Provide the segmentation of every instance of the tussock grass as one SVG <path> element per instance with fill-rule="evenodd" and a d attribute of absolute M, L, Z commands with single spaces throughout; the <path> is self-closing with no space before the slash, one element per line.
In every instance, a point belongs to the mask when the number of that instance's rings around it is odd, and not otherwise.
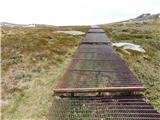
<path fill-rule="evenodd" d="M 155 22 L 151 24 L 125 24 L 127 25 L 120 24 L 104 25 L 102 26 L 108 34 L 112 41 L 113 42 L 128 42 L 137 44 L 142 46 L 146 51 L 146 53 L 144 54 L 132 51 L 128 51 L 120 49 L 115 48 L 115 49 L 122 58 L 128 65 L 130 68 L 139 79 L 144 85 L 147 89 L 145 93 L 144 94 L 151 104 L 160 112 L 160 24 L 157 22 Z"/>
<path fill-rule="evenodd" d="M 53 94 L 52 90 L 57 84 L 59 79 L 68 65 L 73 54 L 76 49 L 79 45 L 82 40 L 83 40 L 84 36 L 75 36 L 59 33 L 53 32 L 61 28 L 55 27 L 47 27 L 25 28 L 10 28 L 2 28 L 2 72 L 2 76 L 3 84 L 1 84 L 2 88 L 2 100 L 6 102 L 2 106 L 2 119 L 6 120 L 10 120 L 17 119 L 15 120 L 30 119 L 45 119 L 52 101 L 52 94 Z M 78 29 L 82 29 L 82 31 L 86 31 L 87 27 L 78 27 Z M 74 29 L 71 26 L 70 29 Z"/>

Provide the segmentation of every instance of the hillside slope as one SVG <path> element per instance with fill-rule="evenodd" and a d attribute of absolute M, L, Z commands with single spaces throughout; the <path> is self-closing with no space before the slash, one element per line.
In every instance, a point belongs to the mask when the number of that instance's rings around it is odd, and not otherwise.
<path fill-rule="evenodd" d="M 88 32 L 88 27 L 65 27 L 47 26 L 43 25 L 26 27 L 15 24 L 11 26 L 7 24 L 7 25 L 2 26 L 2 44 L 1 48 L 2 52 L 2 77 L 1 81 L 2 93 L 2 98 L 1 102 L 2 108 L 2 119 L 6 120 L 10 119 L 10 120 L 14 119 L 18 120 L 27 119 L 44 119 L 48 113 L 49 107 L 52 102 L 52 90 L 57 84 L 59 79 L 67 67 L 74 52 L 85 36 L 76 36 L 55 32 L 61 30 L 79 30 L 84 32 Z M 134 22 L 128 21 L 109 24 L 105 25 L 101 25 L 109 36 L 112 42 L 128 42 L 137 44 L 142 46 L 146 51 L 146 53 L 139 53 L 134 51 L 130 51 L 124 50 L 120 48 L 115 48 L 115 50 L 122 58 L 126 62 L 130 68 L 134 73 L 141 81 L 147 89 L 145 95 L 149 102 L 160 112 L 160 19 L 155 19 L 149 22 Z M 135 19 L 143 18 L 142 15 Z"/>
<path fill-rule="evenodd" d="M 127 63 L 130 68 L 134 73 L 141 81 L 147 89 L 146 90 L 145 95 L 146 97 L 153 106 L 160 112 L 160 23 L 156 20 L 151 23 L 145 24 L 130 23 L 124 24 L 123 22 L 115 23 L 107 25 L 102 25 L 102 26 L 111 39 L 112 42 L 127 42 L 136 44 L 141 46 L 145 49 L 146 53 L 141 53 L 133 51 L 128 51 L 121 48 L 115 48 L 115 51 L 119 53 L 123 60 Z"/>
<path fill-rule="evenodd" d="M 48 113 L 49 107 L 52 101 L 52 94 L 53 94 L 52 90 L 56 85 L 58 81 L 57 81 L 64 71 L 70 61 L 70 59 L 78 46 L 83 39 L 84 36 L 76 36 L 55 32 L 58 30 L 80 30 L 85 32 L 87 29 L 87 27 L 51 27 L 47 26 L 29 27 L 16 26 L 12 27 L 4 26 L 2 28 L 2 77 L 1 81 L 2 93 L 2 98 L 1 102 L 2 108 L 2 119 L 6 120 L 10 120 L 17 119 L 15 120 L 30 119 L 41 119 L 45 118 Z"/>

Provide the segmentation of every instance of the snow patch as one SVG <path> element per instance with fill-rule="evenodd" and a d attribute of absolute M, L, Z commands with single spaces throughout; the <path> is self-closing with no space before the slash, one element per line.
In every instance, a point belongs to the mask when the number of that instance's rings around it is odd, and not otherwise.
<path fill-rule="evenodd" d="M 128 49 L 140 52 L 145 53 L 146 51 L 139 45 L 138 45 L 131 43 L 124 42 L 121 42 L 117 43 L 112 43 L 112 47 L 113 46 L 121 48 L 128 50 Z"/>
<path fill-rule="evenodd" d="M 34 24 L 30 24 L 28 25 L 24 25 L 24 27 L 36 27 L 36 25 Z"/>
<path fill-rule="evenodd" d="M 96 25 L 92 25 L 91 28 L 93 29 L 100 28 L 100 27 Z"/>
<path fill-rule="evenodd" d="M 84 35 L 85 33 L 86 32 L 76 31 L 55 31 L 58 33 L 63 33 L 73 35 L 77 36 L 75 35 Z"/>

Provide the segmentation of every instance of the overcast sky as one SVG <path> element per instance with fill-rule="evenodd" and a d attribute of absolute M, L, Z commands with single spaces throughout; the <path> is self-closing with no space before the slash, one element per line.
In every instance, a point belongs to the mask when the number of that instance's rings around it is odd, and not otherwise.
<path fill-rule="evenodd" d="M 78 25 L 95 24 L 108 23 L 118 21 L 125 20 L 129 18 L 133 18 L 143 13 L 160 13 L 160 0 L 0 0 L 0 22 L 9 22 L 23 24 L 28 24 L 33 23 L 42 24 L 63 25 Z"/>

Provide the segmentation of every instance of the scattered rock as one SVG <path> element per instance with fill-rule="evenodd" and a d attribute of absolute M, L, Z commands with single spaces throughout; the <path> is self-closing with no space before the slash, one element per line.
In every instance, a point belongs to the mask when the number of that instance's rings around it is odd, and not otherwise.
<path fill-rule="evenodd" d="M 55 95 L 55 99 L 60 100 L 61 98 L 62 97 L 56 96 Z"/>
<path fill-rule="evenodd" d="M 150 60 L 151 59 L 150 56 L 146 55 L 143 55 L 143 58 L 146 60 Z"/>
<path fill-rule="evenodd" d="M 130 57 L 131 53 L 130 52 L 124 49 L 119 49 L 121 50 L 117 50 L 119 51 L 125 55 L 129 55 Z"/>
<path fill-rule="evenodd" d="M 9 81 L 0 79 L 0 84 L 7 84 L 8 82 Z"/>
<path fill-rule="evenodd" d="M 10 102 L 0 99 L 0 107 L 7 106 L 9 103 Z"/>
<path fill-rule="evenodd" d="M 31 74 L 24 72 L 16 72 L 14 78 L 14 80 L 18 80 L 22 79 L 26 78 L 24 79 L 31 80 L 29 79 L 33 76 Z"/>
<path fill-rule="evenodd" d="M 147 24 L 151 23 L 156 20 L 160 19 L 160 13 L 156 14 L 152 14 L 148 13 L 147 14 L 143 14 L 135 18 L 127 20 L 120 22 L 116 22 L 119 23 L 123 23 L 121 24 L 125 25 L 129 23 L 143 24 Z"/>

